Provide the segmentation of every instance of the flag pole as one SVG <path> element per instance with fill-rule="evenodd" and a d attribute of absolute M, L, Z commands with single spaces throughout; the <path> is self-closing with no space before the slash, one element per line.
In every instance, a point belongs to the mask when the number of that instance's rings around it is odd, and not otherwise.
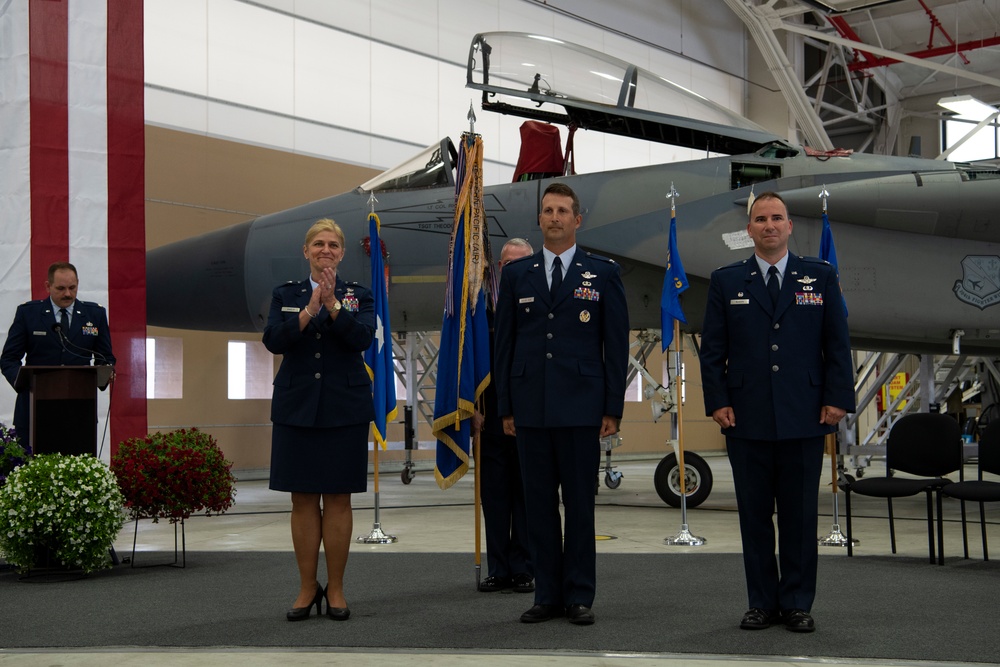
<path fill-rule="evenodd" d="M 700 546 L 706 543 L 705 538 L 693 535 L 689 530 L 687 518 L 686 495 L 686 471 L 684 462 L 681 377 L 682 359 L 682 346 L 680 332 L 680 320 L 673 317 L 673 339 L 675 343 L 675 371 L 673 380 L 675 396 L 672 418 L 672 435 L 676 435 L 673 445 L 678 464 L 681 507 L 681 529 L 675 536 L 664 539 L 664 544 L 678 546 Z M 674 229 L 676 214 L 676 199 L 679 194 L 672 183 L 667 197 L 671 200 L 671 228 L 669 234 L 668 250 L 669 264 L 680 261 L 679 255 L 673 258 Z"/>
<path fill-rule="evenodd" d="M 480 433 L 476 432 L 473 437 L 474 475 L 474 493 L 475 497 L 474 508 L 475 532 L 475 556 L 474 560 L 476 589 L 478 592 L 481 579 L 481 489 L 480 466 Z"/>
<path fill-rule="evenodd" d="M 477 592 L 481 581 L 481 511 L 480 432 L 473 433 L 474 483 L 474 520 L 475 524 L 474 535 L 475 550 L 474 557 L 475 581 Z M 476 118 L 473 101 L 471 99 L 467 116 L 469 123 L 469 140 L 475 141 L 475 126 Z"/>
<path fill-rule="evenodd" d="M 838 454 L 837 434 L 829 434 L 825 440 L 825 451 L 830 454 L 831 462 L 832 482 L 831 486 L 832 498 L 832 524 L 830 533 L 826 536 L 818 539 L 818 545 L 839 547 L 848 546 L 848 538 L 842 533 L 839 522 L 839 481 L 837 460 Z M 827 216 L 828 210 L 828 201 L 829 193 L 824 184 L 819 195 L 822 202 L 822 213 Z M 859 539 L 851 538 L 850 543 L 859 544 Z"/>
<path fill-rule="evenodd" d="M 381 527 L 380 522 L 379 483 L 379 445 L 377 441 L 373 439 L 373 443 L 374 487 L 374 521 L 372 531 L 367 535 L 358 537 L 356 542 L 367 544 L 382 544 L 395 543 L 398 537 L 384 533 Z"/>
<path fill-rule="evenodd" d="M 383 532 L 380 522 L 379 468 L 379 449 L 380 445 L 378 436 L 373 436 L 374 499 L 374 522 L 371 532 L 367 535 L 358 537 L 356 542 L 367 544 L 385 544 L 397 542 L 397 537 Z M 377 201 L 372 191 L 369 198 L 370 212 L 374 216 L 374 206 Z M 376 248 L 374 243 L 370 249 L 372 254 L 377 252 L 381 254 L 382 250 L 380 242 Z M 374 434 L 378 431 L 373 423 L 372 429 Z"/>
<path fill-rule="evenodd" d="M 677 437 L 674 443 L 675 453 L 677 457 L 679 473 L 681 508 L 681 525 L 680 530 L 675 536 L 664 539 L 665 544 L 675 546 L 701 546 L 706 543 L 706 539 L 692 534 L 689 529 L 687 517 L 686 496 L 686 473 L 684 459 L 681 383 L 681 374 L 682 352 L 679 320 L 674 320 L 674 338 L 676 342 L 675 355 L 675 373 L 674 377 L 675 395 L 675 409 L 674 420 L 676 424 Z"/>

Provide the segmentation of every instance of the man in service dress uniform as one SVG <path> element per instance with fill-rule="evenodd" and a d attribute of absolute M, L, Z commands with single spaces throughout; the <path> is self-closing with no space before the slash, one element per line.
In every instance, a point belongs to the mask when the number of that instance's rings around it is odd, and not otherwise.
<path fill-rule="evenodd" d="M 99 365 L 114 365 L 107 315 L 103 305 L 77 300 L 78 276 L 75 266 L 67 262 L 58 262 L 50 265 L 45 285 L 49 297 L 27 302 L 18 307 L 0 357 L 0 370 L 13 387 L 24 357 L 28 365 L 56 366 L 61 365 L 89 365 L 93 359 Z M 26 390 L 17 395 L 13 423 L 22 444 L 29 445 L 29 397 Z"/>
<path fill-rule="evenodd" d="M 740 523 L 749 606 L 740 623 L 742 629 L 755 630 L 782 623 L 790 631 L 811 632 L 816 628 L 810 613 L 816 590 L 818 493 L 825 437 L 855 405 L 849 335 L 836 268 L 821 259 L 794 256 L 787 248 L 793 225 L 781 196 L 771 192 L 759 195 L 751 205 L 747 230 L 756 250 L 752 257 L 716 270 L 711 277 L 700 352 L 706 413 L 722 427 L 733 473 Z M 777 507 L 779 559 L 775 557 L 774 511 Z"/>
<path fill-rule="evenodd" d="M 577 194 L 563 183 L 552 183 L 543 193 L 539 223 L 544 241 L 542 251 L 508 264 L 502 271 L 496 313 L 495 377 L 500 414 L 506 434 L 516 435 L 524 486 L 529 541 L 535 573 L 535 605 L 521 616 L 521 622 L 535 623 L 566 615 L 573 624 L 588 625 L 595 621 L 592 606 L 596 590 L 595 507 L 595 479 L 600 461 L 599 438 L 617 433 L 623 411 L 629 337 L 629 318 L 619 266 L 611 260 L 577 249 L 575 236 L 582 220 Z M 560 488 L 565 512 L 565 542 L 559 512 Z"/>

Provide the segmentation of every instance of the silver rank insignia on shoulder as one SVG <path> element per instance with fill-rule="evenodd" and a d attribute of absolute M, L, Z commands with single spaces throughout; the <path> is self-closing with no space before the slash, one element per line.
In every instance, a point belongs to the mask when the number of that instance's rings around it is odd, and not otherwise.
<path fill-rule="evenodd" d="M 591 316 L 588 310 L 584 310 L 580 312 L 579 318 L 582 323 L 586 323 L 590 321 Z"/>

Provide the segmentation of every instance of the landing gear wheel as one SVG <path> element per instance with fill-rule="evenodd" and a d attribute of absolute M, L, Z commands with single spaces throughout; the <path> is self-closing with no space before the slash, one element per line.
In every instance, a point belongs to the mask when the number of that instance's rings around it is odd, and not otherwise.
<path fill-rule="evenodd" d="M 605 475 L 605 485 L 610 489 L 617 489 L 621 485 L 623 474 L 615 471 L 607 471 Z"/>
<path fill-rule="evenodd" d="M 711 470 L 706 461 L 697 454 L 686 452 L 684 457 L 685 471 L 686 508 L 698 507 L 709 495 L 712 487 L 713 479 Z M 681 499 L 680 468 L 675 454 L 671 453 L 664 457 L 657 466 L 654 475 L 654 485 L 658 495 L 665 503 L 673 507 L 681 507 Z"/>
<path fill-rule="evenodd" d="M 415 476 L 415 471 L 410 467 L 404 467 L 401 472 L 401 480 L 404 485 L 408 485 L 412 481 Z"/>

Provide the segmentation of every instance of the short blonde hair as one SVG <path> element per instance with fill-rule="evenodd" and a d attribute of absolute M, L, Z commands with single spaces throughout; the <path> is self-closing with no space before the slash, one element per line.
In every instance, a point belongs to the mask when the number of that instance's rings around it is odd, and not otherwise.
<path fill-rule="evenodd" d="M 314 223 L 309 229 L 306 234 L 305 241 L 305 246 L 307 249 L 311 242 L 319 233 L 328 231 L 336 234 L 340 240 L 342 248 L 346 248 L 346 243 L 344 234 L 341 228 L 333 219 L 323 218 Z"/>

